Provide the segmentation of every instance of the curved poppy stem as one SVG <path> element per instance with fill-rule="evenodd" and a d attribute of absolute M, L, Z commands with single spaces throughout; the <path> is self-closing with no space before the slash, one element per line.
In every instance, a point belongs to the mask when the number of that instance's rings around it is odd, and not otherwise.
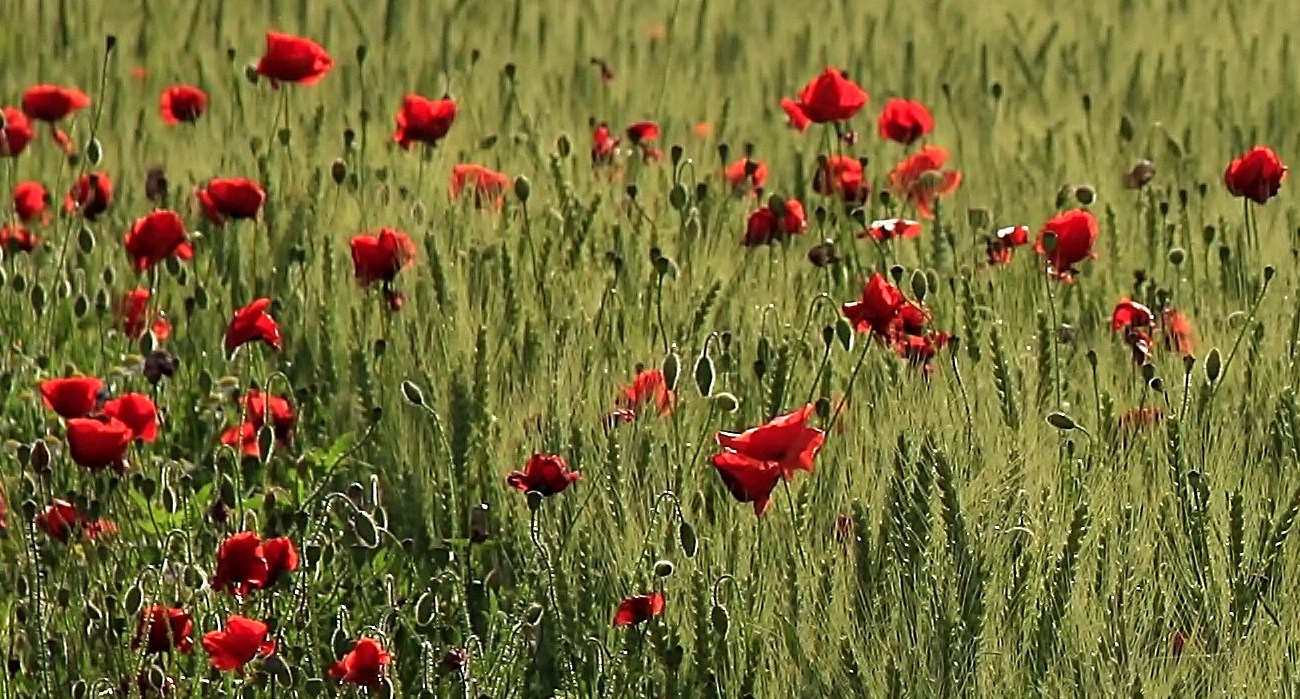
<path fill-rule="evenodd" d="M 829 424 L 826 428 L 827 433 L 831 431 L 837 423 L 841 413 L 851 394 L 853 387 L 860 372 L 864 364 L 867 355 L 873 343 L 869 338 L 863 344 L 863 349 L 849 381 L 832 417 Z"/>
<path fill-rule="evenodd" d="M 1213 400 L 1222 384 L 1226 379 L 1228 371 L 1238 351 L 1244 337 L 1253 323 L 1259 308 L 1266 294 L 1276 269 L 1269 265 L 1264 270 L 1262 287 L 1253 304 L 1250 311 L 1237 336 L 1225 362 L 1219 378 L 1214 385 L 1210 394 L 1210 400 Z"/>

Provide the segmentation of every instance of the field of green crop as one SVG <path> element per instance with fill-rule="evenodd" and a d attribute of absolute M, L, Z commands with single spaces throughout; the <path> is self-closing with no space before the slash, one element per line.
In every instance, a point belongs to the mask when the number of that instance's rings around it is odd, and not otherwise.
<path fill-rule="evenodd" d="M 1282 165 L 1300 152 L 1300 97 L 1289 0 L 959 0 L 785 3 L 754 0 L 194 0 L 6 0 L 0 63 L 0 506 L 0 699 L 40 697 L 683 697 L 1300 697 L 1300 543 L 1291 531 L 1300 510 L 1300 320 L 1296 198 Z"/>

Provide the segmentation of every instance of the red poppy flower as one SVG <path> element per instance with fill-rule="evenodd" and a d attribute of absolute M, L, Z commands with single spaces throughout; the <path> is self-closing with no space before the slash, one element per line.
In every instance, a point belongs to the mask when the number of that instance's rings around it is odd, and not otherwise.
<path fill-rule="evenodd" d="M 34 137 L 34 133 L 26 116 L 20 111 L 11 107 L 4 107 L 0 112 L 4 116 L 0 121 L 0 157 L 17 157 Z"/>
<path fill-rule="evenodd" d="M 950 170 L 941 170 L 948 158 L 948 153 L 943 149 L 936 146 L 925 146 L 917 153 L 898 163 L 890 174 L 890 187 L 893 194 L 915 205 L 919 214 L 926 218 L 933 218 L 932 208 L 937 197 L 952 193 L 960 185 L 962 177 L 960 171 Z"/>
<path fill-rule="evenodd" d="M 807 222 L 803 207 L 797 199 L 785 200 L 783 213 L 780 217 L 769 207 L 763 207 L 752 212 L 748 217 L 743 245 L 750 247 L 773 243 L 788 235 L 798 235 L 806 232 Z"/>
<path fill-rule="evenodd" d="M 261 459 L 261 451 L 258 439 L 258 432 L 259 428 L 248 422 L 245 422 L 225 430 L 221 436 L 221 442 L 226 445 L 239 448 L 243 456 L 255 459 Z"/>
<path fill-rule="evenodd" d="M 81 175 L 69 191 L 64 202 L 64 210 L 69 213 L 80 211 L 81 215 L 88 220 L 93 221 L 111 205 L 113 188 L 111 179 L 105 172 L 93 172 Z"/>
<path fill-rule="evenodd" d="M 50 505 L 34 516 L 33 523 L 36 529 L 62 543 L 67 543 L 74 534 L 80 533 L 90 540 L 94 540 L 101 536 L 114 534 L 117 530 L 116 525 L 108 520 L 90 520 L 77 510 L 74 504 L 65 500 L 54 500 Z"/>
<path fill-rule="evenodd" d="M 118 315 L 122 324 L 124 334 L 131 339 L 138 339 L 149 329 L 157 341 L 165 341 L 170 335 L 171 327 L 166 318 L 160 314 L 155 316 L 149 322 L 149 304 L 151 297 L 151 292 L 146 288 L 137 288 L 124 294 L 119 305 Z"/>
<path fill-rule="evenodd" d="M 662 592 L 657 591 L 649 594 L 632 596 L 623 601 L 617 609 L 613 621 L 614 627 L 622 627 L 635 625 L 649 620 L 663 613 L 665 606 L 665 598 Z"/>
<path fill-rule="evenodd" d="M 567 461 L 559 455 L 537 453 L 533 455 L 526 464 L 523 471 L 511 471 L 507 477 L 507 484 L 523 492 L 537 492 L 544 496 L 550 496 L 560 493 L 572 483 L 580 479 L 580 472 L 570 470 Z"/>
<path fill-rule="evenodd" d="M 723 177 L 734 192 L 741 193 L 755 192 L 764 188 L 768 175 L 768 168 L 763 162 L 745 157 L 732 162 L 723 169 Z"/>
<path fill-rule="evenodd" d="M 1194 352 L 1195 342 L 1193 336 L 1194 332 L 1192 324 L 1184 314 L 1174 308 L 1167 308 L 1162 313 L 1163 328 L 1166 346 L 1171 350 L 1185 356 L 1190 355 Z"/>
<path fill-rule="evenodd" d="M 928 109 L 920 102 L 897 98 L 889 99 L 879 116 L 878 121 L 878 130 L 881 138 L 909 145 L 932 131 L 934 125 L 932 116 Z"/>
<path fill-rule="evenodd" d="M 34 181 L 24 181 L 15 186 L 13 193 L 14 210 L 19 220 L 24 223 L 29 223 L 39 218 L 46 212 L 49 196 L 47 191 L 41 183 Z"/>
<path fill-rule="evenodd" d="M 396 129 L 393 139 L 404 149 L 409 149 L 413 143 L 418 142 L 434 145 L 446 136 L 453 124 L 457 113 L 457 102 L 447 97 L 435 101 L 417 94 L 407 94 L 396 116 Z"/>
<path fill-rule="evenodd" d="M 671 413 L 675 398 L 674 392 L 668 389 L 663 372 L 659 370 L 642 370 L 634 378 L 630 385 L 621 389 L 618 405 L 622 408 L 634 411 L 640 411 L 643 406 L 650 404 L 657 406 L 658 414 L 662 416 Z"/>
<path fill-rule="evenodd" d="M 168 88 L 162 92 L 160 99 L 160 115 L 165 124 L 173 125 L 183 122 L 195 122 L 207 110 L 209 96 L 201 89 L 187 85 L 176 85 Z"/>
<path fill-rule="evenodd" d="M 227 430 L 222 434 L 221 440 L 223 444 L 239 448 L 246 457 L 261 458 L 261 450 L 258 441 L 258 432 L 266 424 L 268 405 L 270 413 L 270 421 L 276 441 L 286 447 L 291 446 L 297 418 L 292 406 L 286 398 L 278 396 L 267 396 L 256 389 L 250 389 L 244 397 L 245 411 L 243 423 Z"/>
<path fill-rule="evenodd" d="M 269 627 L 264 623 L 236 615 L 231 615 L 228 619 L 224 630 L 208 632 L 202 637 L 202 646 L 209 655 L 211 667 L 219 671 L 240 670 L 259 655 L 268 656 L 276 651 L 276 642 L 269 637 Z"/>
<path fill-rule="evenodd" d="M 504 202 L 504 193 L 511 183 L 508 176 L 477 164 L 464 163 L 453 166 L 450 189 L 452 198 L 459 199 L 467 187 L 473 188 L 475 206 L 480 209 L 490 205 L 499 210 Z"/>
<path fill-rule="evenodd" d="M 826 436 L 822 430 L 807 427 L 807 422 L 814 412 L 814 406 L 809 404 L 800 409 L 777 417 L 765 424 L 740 433 L 718 432 L 717 437 L 718 444 L 726 451 L 733 452 L 752 461 L 765 464 L 769 467 L 776 468 L 788 479 L 792 479 L 796 469 L 812 473 L 814 459 Z"/>
<path fill-rule="evenodd" d="M 158 435 L 157 409 L 152 399 L 141 393 L 128 393 L 104 403 L 103 412 L 125 424 L 131 430 L 131 438 L 149 442 L 154 442 Z"/>
<path fill-rule="evenodd" d="M 120 473 L 126 471 L 126 452 L 134 436 L 133 429 L 117 418 L 105 415 L 95 417 L 81 418 L 74 418 L 66 420 L 66 437 L 71 459 L 81 467 L 94 471 L 111 468 Z"/>
<path fill-rule="evenodd" d="M 17 252 L 30 253 L 40 246 L 41 239 L 28 230 L 16 225 L 7 225 L 0 228 L 0 248 L 7 252 Z"/>
<path fill-rule="evenodd" d="M 846 203 L 859 205 L 865 202 L 870 190 L 870 183 L 864 179 L 864 170 L 862 162 L 855 157 L 832 155 L 824 158 L 814 177 L 813 184 L 814 191 L 826 196 L 841 196 Z"/>
<path fill-rule="evenodd" d="M 293 541 L 287 537 L 275 537 L 265 541 L 262 545 L 267 565 L 267 573 L 264 587 L 271 587 L 286 573 L 296 571 L 299 566 L 299 556 Z"/>
<path fill-rule="evenodd" d="M 368 286 L 377 281 L 391 283 L 401 270 L 414 264 L 416 253 L 415 246 L 406 232 L 388 228 L 381 228 L 377 233 L 354 236 L 350 242 L 355 277 L 362 286 Z"/>
<path fill-rule="evenodd" d="M 166 653 L 175 649 L 185 654 L 191 653 L 193 645 L 192 640 L 193 622 L 189 613 L 182 608 L 167 607 L 155 605 L 141 610 L 138 615 L 135 635 L 131 642 L 131 648 L 138 649 L 143 646 L 146 653 Z"/>
<path fill-rule="evenodd" d="M 601 164 L 611 162 L 616 154 L 620 139 L 612 138 L 612 133 L 607 123 L 602 122 L 593 129 L 592 159 L 594 163 Z"/>
<path fill-rule="evenodd" d="M 1040 231 L 1034 250 L 1037 254 L 1047 255 L 1048 273 L 1070 283 L 1078 272 L 1073 266 L 1083 260 L 1096 257 L 1092 250 L 1099 232 L 1098 223 L 1092 213 L 1084 209 L 1075 209 L 1058 214 L 1048 221 Z"/>
<path fill-rule="evenodd" d="M 657 123 L 652 121 L 643 121 L 634 123 L 627 127 L 626 132 L 627 138 L 635 145 L 656 141 L 660 134 L 660 129 Z"/>
<path fill-rule="evenodd" d="M 724 485 L 737 501 L 752 503 L 756 515 L 762 515 L 769 505 L 772 491 L 781 480 L 782 473 L 780 468 L 767 462 L 756 461 L 738 453 L 725 450 L 712 457 L 712 463 L 722 479 Z"/>
<path fill-rule="evenodd" d="M 350 684 L 374 689 L 380 686 L 387 667 L 391 662 L 391 657 L 380 642 L 372 638 L 364 637 L 356 641 L 352 650 L 328 669 L 327 673 L 330 678 L 341 684 Z"/>
<path fill-rule="evenodd" d="M 210 179 L 206 188 L 198 190 L 197 197 L 208 220 L 215 225 L 222 226 L 226 219 L 255 219 L 266 198 L 265 192 L 259 184 L 244 178 Z"/>
<path fill-rule="evenodd" d="M 269 566 L 263 544 L 256 532 L 246 531 L 228 537 L 218 546 L 216 571 L 210 585 L 216 591 L 228 591 L 241 597 L 253 590 L 260 589 L 266 586 L 269 574 Z"/>
<path fill-rule="evenodd" d="M 1224 173 L 1224 180 L 1229 193 L 1235 197 L 1243 197 L 1262 205 L 1278 193 L 1283 182 L 1286 178 L 1288 169 L 1271 149 L 1261 146 L 1256 146 L 1249 152 L 1231 162 Z"/>
<path fill-rule="evenodd" d="M 891 336 L 893 326 L 901 308 L 908 303 L 903 294 L 897 287 L 887 281 L 884 276 L 877 272 L 872 274 L 866 285 L 859 300 L 845 303 L 842 307 L 842 312 L 855 326 L 858 332 L 872 332 L 883 337 Z"/>
<path fill-rule="evenodd" d="M 812 122 L 804 112 L 799 103 L 792 99 L 784 98 L 780 101 L 780 105 L 786 114 L 788 123 L 790 127 L 800 132 L 806 131 Z"/>
<path fill-rule="evenodd" d="M 1112 314 L 1111 324 L 1113 332 L 1132 327 L 1144 328 L 1152 325 L 1154 316 L 1148 307 L 1124 297 L 1116 305 Z"/>
<path fill-rule="evenodd" d="M 257 73 L 275 81 L 309 85 L 320 81 L 333 67 L 333 60 L 327 51 L 314 41 L 304 38 L 271 31 L 266 32 L 266 50 L 256 66 Z"/>
<path fill-rule="evenodd" d="M 43 84 L 28 89 L 24 94 L 22 101 L 22 111 L 30 118 L 51 123 L 59 121 L 76 111 L 88 107 L 91 103 L 90 97 L 76 88 L 66 88 Z"/>
<path fill-rule="evenodd" d="M 828 67 L 823 73 L 810 81 L 800 93 L 797 108 L 811 123 L 841 122 L 851 118 L 866 105 L 869 96 L 860 86 L 848 79 L 837 69 Z M 792 110 L 783 104 L 788 114 Z"/>
<path fill-rule="evenodd" d="M 907 333 L 901 333 L 895 343 L 895 350 L 913 366 L 919 366 L 928 374 L 933 372 L 931 361 L 942 347 L 946 346 L 951 338 L 950 334 L 946 332 L 927 332 L 922 330 L 915 334 Z"/>
<path fill-rule="evenodd" d="M 193 255 L 193 250 L 188 240 L 183 221 L 177 213 L 169 210 L 156 210 L 136 220 L 125 237 L 125 246 L 128 253 L 132 258 L 137 271 L 141 273 L 167 258 L 174 256 L 183 260 L 190 260 Z"/>
<path fill-rule="evenodd" d="M 247 342 L 262 341 L 277 351 L 282 351 L 283 344 L 278 324 L 267 311 L 272 303 L 270 298 L 259 298 L 235 312 L 224 336 L 225 350 L 230 353 Z"/>
<path fill-rule="evenodd" d="M 915 238 L 920 236 L 923 228 L 919 222 L 900 218 L 873 220 L 868 228 L 858 233 L 858 238 L 872 238 L 878 241 L 885 241 L 897 238 Z"/>
<path fill-rule="evenodd" d="M 988 241 L 986 247 L 989 265 L 1006 265 L 1010 263 L 1014 248 L 1028 244 L 1029 229 L 1027 226 L 1011 226 L 998 229 Z"/>
<path fill-rule="evenodd" d="M 84 417 L 95 411 L 98 405 L 100 393 L 105 389 L 104 383 L 100 379 L 93 377 L 68 377 L 43 380 L 39 385 L 44 404 L 65 419 Z"/>
<path fill-rule="evenodd" d="M 1163 421 L 1166 416 L 1165 410 L 1155 406 L 1145 406 L 1145 407 L 1129 410 L 1120 415 L 1118 419 L 1118 426 L 1121 432 L 1132 432 L 1151 427 Z"/>

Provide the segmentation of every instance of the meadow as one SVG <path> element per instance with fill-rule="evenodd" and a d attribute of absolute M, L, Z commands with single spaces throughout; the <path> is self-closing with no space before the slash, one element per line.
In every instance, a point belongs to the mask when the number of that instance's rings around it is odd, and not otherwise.
<path fill-rule="evenodd" d="M 1300 96 L 1287 0 L 1028 0 L 780 3 L 737 0 L 110 2 L 7 0 L 0 58 L 0 534 L 0 697 L 146 697 L 1223 697 L 1300 696 L 1300 547 L 1291 531 L 1300 511 L 1300 321 L 1296 197 L 1283 165 L 1300 153 Z"/>

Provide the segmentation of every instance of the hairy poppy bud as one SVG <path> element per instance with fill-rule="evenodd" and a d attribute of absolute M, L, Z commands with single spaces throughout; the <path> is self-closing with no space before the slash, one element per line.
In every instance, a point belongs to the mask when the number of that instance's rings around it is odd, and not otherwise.
<path fill-rule="evenodd" d="M 331 178 L 336 185 L 341 185 L 344 181 L 347 175 L 347 167 L 346 163 L 341 157 L 333 161 L 330 171 Z"/>
<path fill-rule="evenodd" d="M 518 175 L 514 182 L 514 193 L 521 203 L 526 204 L 530 198 L 531 190 L 531 183 L 529 179 L 522 175 Z"/>
<path fill-rule="evenodd" d="M 1148 385 L 1151 390 L 1157 393 L 1164 393 L 1164 383 L 1162 378 L 1158 376 L 1155 376 L 1148 381 Z"/>
<path fill-rule="evenodd" d="M 1084 206 L 1091 206 L 1096 200 L 1096 189 L 1090 185 L 1085 184 L 1077 187 L 1074 192 L 1074 196 L 1079 203 Z"/>
<path fill-rule="evenodd" d="M 670 204 L 674 210 L 681 211 L 687 204 L 687 192 L 685 186 L 680 183 L 676 183 L 670 191 L 669 198 Z"/>
<path fill-rule="evenodd" d="M 1219 379 L 1222 366 L 1222 359 L 1221 354 L 1218 348 L 1214 347 L 1210 351 L 1206 358 L 1205 365 L 1205 374 L 1208 383 L 1213 384 Z"/>
<path fill-rule="evenodd" d="M 402 382 L 401 389 L 404 397 L 407 402 L 418 407 L 423 407 L 426 405 L 424 396 L 421 389 L 411 381 L 407 380 Z"/>
<path fill-rule="evenodd" d="M 929 290 L 928 280 L 925 274 L 922 270 L 917 269 L 913 271 L 911 279 L 911 286 L 913 294 L 918 302 L 923 302 Z"/>
<path fill-rule="evenodd" d="M 841 315 L 836 319 L 835 330 L 836 336 L 840 344 L 846 352 L 851 352 L 853 347 L 855 331 L 852 324 L 845 316 Z"/>
<path fill-rule="evenodd" d="M 727 392 L 721 392 L 712 396 L 713 404 L 722 411 L 730 413 L 735 412 L 739 407 L 739 399 L 733 393 Z"/>
<path fill-rule="evenodd" d="M 1184 263 L 1186 256 L 1186 250 L 1180 247 L 1174 247 L 1168 253 L 1168 260 L 1173 266 L 1178 267 Z"/>
<path fill-rule="evenodd" d="M 541 604 L 534 603 L 527 608 L 524 614 L 523 619 L 524 623 L 531 626 L 536 626 L 542 619 L 544 613 L 544 609 Z"/>
<path fill-rule="evenodd" d="M 698 540 L 695 531 L 691 525 L 683 519 L 679 526 L 679 542 L 683 550 L 684 555 L 688 558 L 692 558 L 696 555 L 698 548 Z"/>
<path fill-rule="evenodd" d="M 694 381 L 697 389 L 703 397 L 709 397 L 712 393 L 715 375 L 714 364 L 707 352 L 707 344 L 706 348 L 696 360 L 693 372 Z"/>
<path fill-rule="evenodd" d="M 93 167 L 97 167 L 101 164 L 103 155 L 102 143 L 96 138 L 92 137 L 88 142 L 86 148 L 86 157 L 89 163 Z"/>
<path fill-rule="evenodd" d="M 661 368 L 664 378 L 666 388 L 670 391 L 675 390 L 680 373 L 680 357 L 674 345 L 665 357 Z"/>
<path fill-rule="evenodd" d="M 1078 426 L 1074 419 L 1062 412 L 1057 411 L 1049 414 L 1046 419 L 1049 425 L 1059 430 L 1066 431 L 1075 430 Z"/>
<path fill-rule="evenodd" d="M 659 578 L 666 578 L 671 576 L 675 570 L 674 564 L 670 561 L 661 559 L 654 564 L 654 575 Z"/>

